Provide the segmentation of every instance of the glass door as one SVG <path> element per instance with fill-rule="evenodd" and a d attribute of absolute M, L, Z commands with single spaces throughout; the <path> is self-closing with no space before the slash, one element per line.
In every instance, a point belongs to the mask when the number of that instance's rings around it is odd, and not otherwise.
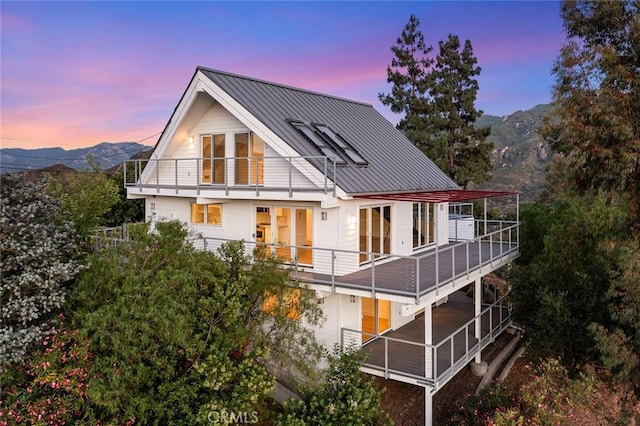
<path fill-rule="evenodd" d="M 372 254 L 374 259 L 391 253 L 391 205 L 382 206 L 366 207 L 360 209 L 359 215 L 360 219 L 359 238 L 360 263 L 368 262 Z"/>
<path fill-rule="evenodd" d="M 382 334 L 391 328 L 391 302 L 387 300 L 374 299 L 365 297 L 361 297 L 362 314 L 361 325 L 363 342 L 377 335 Z"/>

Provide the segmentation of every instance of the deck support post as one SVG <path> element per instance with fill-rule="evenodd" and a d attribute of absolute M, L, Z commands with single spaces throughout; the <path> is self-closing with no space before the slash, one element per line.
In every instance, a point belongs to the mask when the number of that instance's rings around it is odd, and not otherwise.
<path fill-rule="evenodd" d="M 425 426 L 432 426 L 432 415 L 433 409 L 431 388 L 427 386 L 425 388 L 424 386 L 425 396 Z"/>
<path fill-rule="evenodd" d="M 479 278 L 474 281 L 474 315 L 476 319 L 475 322 L 475 336 L 478 342 L 478 345 L 481 345 L 482 336 L 481 329 L 481 320 L 480 316 L 482 309 L 482 288 L 481 279 Z M 481 363 L 481 351 L 478 351 L 475 357 L 475 363 Z"/>

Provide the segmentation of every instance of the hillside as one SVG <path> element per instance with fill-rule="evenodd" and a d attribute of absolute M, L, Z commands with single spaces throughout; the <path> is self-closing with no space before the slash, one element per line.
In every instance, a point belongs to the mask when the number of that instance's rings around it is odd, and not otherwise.
<path fill-rule="evenodd" d="M 140 151 L 149 150 L 149 146 L 131 142 L 110 143 L 104 142 L 92 147 L 69 150 L 58 148 L 27 149 L 13 148 L 0 148 L 0 173 L 4 173 L 40 169 L 58 164 L 77 170 L 87 169 L 89 165 L 88 160 L 90 155 L 102 169 L 108 169 L 116 165 L 122 164 L 124 160 L 128 159 Z"/>
<path fill-rule="evenodd" d="M 545 169 L 552 157 L 548 146 L 537 132 L 543 117 L 550 112 L 552 106 L 548 105 L 539 105 L 527 111 L 518 111 L 507 116 L 501 117 L 488 115 L 482 116 L 475 125 L 479 127 L 491 126 L 491 133 L 487 140 L 494 143 L 494 149 L 492 155 L 494 164 L 491 181 L 478 186 L 479 189 L 488 189 L 517 191 L 521 193 L 521 202 L 533 200 L 543 190 L 545 177 Z"/>

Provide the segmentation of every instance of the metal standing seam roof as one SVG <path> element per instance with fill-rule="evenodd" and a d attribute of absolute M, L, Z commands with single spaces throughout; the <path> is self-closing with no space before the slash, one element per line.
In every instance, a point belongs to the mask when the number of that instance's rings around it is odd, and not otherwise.
<path fill-rule="evenodd" d="M 287 120 L 294 120 L 327 125 L 350 143 L 368 162 L 368 166 L 358 166 L 352 163 L 337 166 L 336 184 L 350 195 L 392 192 L 456 190 L 460 187 L 417 148 L 398 130 L 369 104 L 346 99 L 202 67 L 197 67 L 200 71 L 298 152 L 301 156 L 312 156 L 321 155 L 318 150 L 301 135 Z"/>

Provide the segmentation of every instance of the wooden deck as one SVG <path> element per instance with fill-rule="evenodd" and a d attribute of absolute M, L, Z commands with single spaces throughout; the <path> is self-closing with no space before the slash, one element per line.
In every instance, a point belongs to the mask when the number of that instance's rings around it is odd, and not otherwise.
<path fill-rule="evenodd" d="M 438 287 L 449 283 L 456 279 L 462 279 L 475 270 L 486 267 L 486 274 L 518 256 L 519 247 L 516 243 L 500 242 L 487 242 L 471 241 L 461 243 L 455 243 L 439 247 L 437 252 L 419 253 L 412 256 L 400 257 L 384 262 L 379 262 L 371 266 L 353 273 L 342 276 L 334 276 L 309 272 L 299 272 L 297 276 L 300 280 L 314 284 L 323 284 L 346 288 L 366 290 L 373 293 L 381 292 L 403 296 L 422 296 Z"/>
<path fill-rule="evenodd" d="M 475 334 L 474 309 L 472 298 L 459 291 L 449 296 L 448 302 L 432 310 L 432 346 L 427 349 L 438 366 L 427 375 L 425 365 L 424 314 L 420 315 L 414 320 L 398 329 L 372 339 L 362 346 L 368 357 L 365 366 L 383 373 L 387 372 L 416 379 L 420 378 L 426 382 L 435 382 L 438 387 L 442 385 L 462 368 L 481 350 L 494 340 L 510 323 L 510 314 L 506 306 L 499 306 L 489 309 L 482 307 L 485 311 L 481 318 L 481 337 L 480 346 Z"/>

